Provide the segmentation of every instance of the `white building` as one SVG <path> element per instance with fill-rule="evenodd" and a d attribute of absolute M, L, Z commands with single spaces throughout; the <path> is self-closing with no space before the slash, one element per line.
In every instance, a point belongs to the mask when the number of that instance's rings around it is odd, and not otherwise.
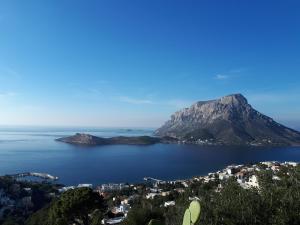
<path fill-rule="evenodd" d="M 60 193 L 65 192 L 69 190 L 72 190 L 76 188 L 75 186 L 66 186 L 68 187 L 64 187 L 60 189 L 59 190 Z"/>
<path fill-rule="evenodd" d="M 121 190 L 125 188 L 129 187 L 129 185 L 127 185 L 120 183 L 122 184 L 102 184 L 100 188 L 101 191 L 108 191 Z"/>
<path fill-rule="evenodd" d="M 250 187 L 259 188 L 259 186 L 258 179 L 256 175 L 253 175 L 249 177 L 249 181 L 245 183 Z"/>
<path fill-rule="evenodd" d="M 189 197 L 189 201 L 195 201 L 193 200 L 200 201 L 200 199 L 196 196 L 193 197 Z"/>
<path fill-rule="evenodd" d="M 229 178 L 230 177 L 226 174 L 222 173 L 219 174 L 219 179 L 221 180 L 225 180 Z"/>
<path fill-rule="evenodd" d="M 80 184 L 79 183 L 78 188 L 91 188 L 92 190 L 93 186 L 92 184 Z"/>
<path fill-rule="evenodd" d="M 233 168 L 227 168 L 227 169 L 226 171 L 228 175 L 231 175 L 233 172 Z"/>
<path fill-rule="evenodd" d="M 189 186 L 187 183 L 187 182 L 184 181 L 180 183 L 186 188 L 190 187 Z"/>
<path fill-rule="evenodd" d="M 118 213 L 122 213 L 126 215 L 129 211 L 131 207 L 130 206 L 129 204 L 122 204 L 117 207 L 114 207 L 113 210 L 113 212 L 117 214 Z"/>
<path fill-rule="evenodd" d="M 154 199 L 155 197 L 161 195 L 157 193 L 149 193 L 146 195 L 146 199 Z"/>
<path fill-rule="evenodd" d="M 118 224 L 122 222 L 125 218 L 126 217 L 117 217 L 115 218 L 114 218 L 106 220 L 103 221 L 102 224 Z"/>
<path fill-rule="evenodd" d="M 280 181 L 282 179 L 279 177 L 274 175 L 272 178 L 273 180 L 277 180 Z"/>
<path fill-rule="evenodd" d="M 168 201 L 164 203 L 164 207 L 175 206 L 175 201 Z"/>
<path fill-rule="evenodd" d="M 289 165 L 295 167 L 299 164 L 295 162 L 285 162 L 286 165 Z"/>

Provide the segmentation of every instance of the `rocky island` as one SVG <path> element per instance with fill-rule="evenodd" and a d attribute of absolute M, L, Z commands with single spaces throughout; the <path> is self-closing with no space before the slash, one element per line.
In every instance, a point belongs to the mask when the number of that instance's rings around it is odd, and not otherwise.
<path fill-rule="evenodd" d="M 256 145 L 260 146 L 273 145 L 300 145 L 300 132 L 289 128 L 276 122 L 271 118 L 259 112 L 253 108 L 242 94 L 233 94 L 214 100 L 197 102 L 188 108 L 183 109 L 172 115 L 170 120 L 154 132 L 158 137 L 169 136 L 177 139 L 183 143 L 233 145 Z"/>
<path fill-rule="evenodd" d="M 155 144 L 161 142 L 162 142 L 166 139 L 162 138 L 146 136 L 131 136 L 133 137 L 120 136 L 108 138 L 104 138 L 82 133 L 78 133 L 72 136 L 66 137 L 65 137 L 57 139 L 55 140 L 71 144 L 80 145 L 88 145 L 92 146 L 99 145 L 148 145 Z"/>

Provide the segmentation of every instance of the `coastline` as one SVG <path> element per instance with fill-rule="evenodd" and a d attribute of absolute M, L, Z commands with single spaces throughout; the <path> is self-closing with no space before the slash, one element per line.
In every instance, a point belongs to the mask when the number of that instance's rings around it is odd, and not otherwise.
<path fill-rule="evenodd" d="M 171 184 L 183 182 L 191 182 L 194 180 L 199 180 L 203 179 L 209 181 L 208 177 L 214 175 L 212 176 L 216 176 L 227 171 L 229 169 L 235 168 L 236 169 L 246 168 L 248 169 L 253 167 L 258 168 L 256 166 L 261 164 L 266 165 L 270 168 L 274 166 L 299 166 L 300 162 L 288 161 L 281 162 L 279 161 L 262 161 L 264 162 L 249 163 L 248 165 L 240 164 L 239 165 L 233 164 L 228 165 L 224 168 L 220 170 L 210 172 L 206 174 L 199 174 L 186 177 L 179 178 L 173 179 L 164 179 L 152 177 L 145 177 L 139 182 L 124 182 L 116 183 L 114 182 L 93 184 L 85 183 L 80 183 L 67 186 L 67 185 L 57 182 L 59 179 L 59 177 L 44 173 L 29 172 L 9 175 L 0 176 L 1 177 L 9 177 L 18 180 L 19 176 L 20 177 L 34 176 L 43 179 L 43 182 L 48 181 L 45 183 L 52 183 L 56 182 L 58 183 L 54 183 L 63 187 L 61 193 L 67 190 L 85 187 L 96 189 L 102 186 L 109 186 L 128 187 L 132 185 L 136 185 L 148 183 L 165 184 Z M 27 180 L 23 180 L 30 183 L 39 183 L 41 182 Z"/>
<path fill-rule="evenodd" d="M 17 213 L 14 209 L 17 205 L 21 209 L 26 210 L 33 207 L 35 201 L 31 200 L 37 198 L 32 194 L 36 191 L 41 191 L 46 198 L 39 207 L 40 210 L 47 209 L 47 203 L 62 201 L 68 196 L 75 196 L 76 198 L 83 193 L 89 193 L 93 199 L 99 199 L 102 201 L 114 203 L 109 205 L 105 205 L 106 211 L 110 213 L 104 215 L 102 224 L 118 224 L 129 218 L 130 212 L 135 213 L 136 207 L 139 201 L 147 202 L 154 205 L 157 201 L 162 202 L 157 207 L 167 210 L 170 207 L 176 207 L 182 203 L 183 198 L 185 202 L 198 201 L 203 201 L 203 196 L 190 191 L 202 186 L 202 190 L 220 197 L 227 190 L 230 185 L 234 185 L 234 190 L 238 190 L 244 193 L 259 193 L 265 190 L 266 174 L 269 180 L 267 180 L 269 185 L 276 185 L 287 180 L 290 175 L 299 171 L 300 162 L 287 162 L 265 161 L 256 163 L 244 165 L 229 165 L 217 171 L 209 173 L 203 176 L 195 176 L 191 178 L 179 179 L 166 181 L 150 177 L 145 177 L 143 183 L 108 183 L 95 186 L 83 183 L 76 186 L 62 186 L 58 184 L 29 182 L 25 181 L 19 181 L 10 177 L 0 177 L 0 182 L 3 186 L 0 190 L 3 206 L 6 209 L 10 209 L 12 214 Z M 30 211 L 26 211 L 27 213 L 21 216 L 22 220 L 28 218 L 35 220 L 34 214 Z M 41 173 L 28 173 L 35 175 L 49 175 Z M 24 195 L 15 195 L 22 192 Z"/>

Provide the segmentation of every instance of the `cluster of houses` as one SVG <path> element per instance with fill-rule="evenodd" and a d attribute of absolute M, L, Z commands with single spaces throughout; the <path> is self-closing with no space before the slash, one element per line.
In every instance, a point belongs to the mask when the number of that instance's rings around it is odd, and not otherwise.
<path fill-rule="evenodd" d="M 0 189 L 0 207 L 1 205 L 0 210 L 0 219 L 2 218 L 5 210 L 11 210 L 15 205 L 15 201 L 9 197 L 8 196 L 3 189 Z"/>
<path fill-rule="evenodd" d="M 197 181 L 206 183 L 217 180 L 226 180 L 232 177 L 236 178 L 241 187 L 245 189 L 254 188 L 259 188 L 259 181 L 256 175 L 256 171 L 262 170 L 258 163 L 250 166 L 240 165 L 231 165 L 222 170 L 218 171 L 214 173 L 210 173 L 206 176 L 201 176 L 186 180 L 164 181 L 148 177 L 144 178 L 145 181 L 153 183 L 145 188 L 144 195 L 143 197 L 150 200 L 156 197 L 166 197 L 173 191 L 180 193 L 185 192 L 185 189 L 189 187 L 192 182 Z M 131 207 L 129 202 L 137 196 L 131 196 L 123 198 L 118 196 L 113 198 L 113 202 L 119 202 L 109 210 L 113 216 L 111 218 L 103 219 L 102 224 L 120 224 L 126 217 Z M 111 197 L 115 191 L 119 191 L 126 189 L 138 190 L 140 186 L 126 184 L 122 183 L 118 184 L 108 183 L 110 184 L 103 184 L 93 189 L 105 198 Z M 273 179 L 279 180 L 280 178 L 276 175 L 276 171 L 279 171 L 281 166 L 297 166 L 297 163 L 291 162 L 280 163 L 276 162 L 262 162 L 261 164 L 265 166 L 267 170 L 271 170 L 274 171 L 273 175 Z M 93 188 L 93 184 L 80 184 L 77 186 L 70 186 L 61 188 L 59 191 L 64 192 L 71 189 L 86 187 Z M 165 201 L 161 207 L 171 207 L 176 205 L 175 201 Z M 160 188 L 163 185 L 168 185 L 172 185 L 172 189 L 168 190 Z M 223 187 L 220 183 L 215 191 L 220 191 Z M 193 200 L 197 197 L 190 197 L 190 200 Z M 116 201 L 117 197 L 119 201 Z"/>
<path fill-rule="evenodd" d="M 129 203 L 128 204 L 128 200 L 123 200 L 120 205 L 116 206 L 111 209 L 111 213 L 112 213 L 117 216 L 116 217 L 108 219 L 104 219 L 102 220 L 102 224 L 116 224 L 120 223 L 126 218 L 129 211 L 131 207 Z"/>
<path fill-rule="evenodd" d="M 235 177 L 237 181 L 243 189 L 255 188 L 259 189 L 259 180 L 256 174 L 256 172 L 260 171 L 261 169 L 260 165 L 263 165 L 265 170 L 269 170 L 273 172 L 273 180 L 280 180 L 280 179 L 276 174 L 282 167 L 291 166 L 295 167 L 299 164 L 295 162 L 288 162 L 280 163 L 276 161 L 268 161 L 266 162 L 262 162 L 259 164 L 254 164 L 249 166 L 241 165 L 231 165 L 222 170 L 215 173 L 210 173 L 206 176 L 198 177 L 192 179 L 199 181 L 203 179 L 206 184 L 210 181 L 214 181 L 217 179 L 222 180 L 226 180 L 230 178 L 231 177 Z M 215 191 L 219 191 L 222 189 L 222 185 L 219 185 L 218 189 Z"/>
<path fill-rule="evenodd" d="M 185 180 L 179 181 L 165 181 L 153 179 L 154 183 L 146 186 L 142 185 L 124 184 L 104 184 L 96 188 L 96 190 L 99 194 L 105 198 L 109 198 L 110 194 L 124 189 L 129 189 L 137 191 L 141 191 L 145 194 L 142 196 L 138 194 L 134 194 L 130 196 L 117 196 L 112 198 L 114 202 L 120 203 L 110 209 L 110 212 L 114 215 L 113 218 L 103 219 L 101 224 L 118 224 L 122 222 L 126 218 L 128 213 L 131 208 L 131 202 L 137 198 L 142 197 L 146 199 L 153 199 L 158 196 L 165 197 L 169 195 L 171 191 L 165 191 L 158 186 L 161 184 L 173 183 L 171 184 L 179 183 L 183 183 L 188 187 Z M 165 201 L 162 207 L 170 207 L 175 206 L 175 201 Z M 184 193 L 184 188 L 175 188 L 174 190 L 180 193 Z M 146 178 L 143 180 L 147 181 L 151 180 L 150 178 Z"/>
<path fill-rule="evenodd" d="M 99 190 L 103 192 L 110 191 L 118 191 L 123 189 L 131 187 L 128 185 L 123 183 L 117 184 L 113 184 L 109 183 L 111 184 L 103 184 L 97 188 Z"/>
<path fill-rule="evenodd" d="M 170 193 L 170 191 L 163 191 L 162 189 L 156 188 L 148 188 L 149 193 L 147 193 L 145 197 L 147 198 L 145 199 L 153 199 L 157 196 L 162 196 L 164 197 L 169 195 Z"/>
<path fill-rule="evenodd" d="M 295 162 L 288 162 L 280 163 L 276 161 L 269 161 L 267 162 L 262 162 L 258 164 L 248 165 L 250 166 L 242 165 L 231 165 L 222 170 L 218 171 L 214 173 L 210 173 L 206 176 L 201 176 L 186 180 L 166 181 L 162 181 L 151 178 L 156 181 L 153 188 L 147 188 L 148 192 L 145 196 L 146 199 L 153 199 L 158 196 L 168 196 L 170 193 L 170 191 L 164 191 L 158 188 L 159 184 L 169 184 L 173 185 L 177 184 L 181 184 L 182 188 L 175 188 L 172 190 L 177 192 L 182 193 L 186 190 L 183 190 L 188 187 L 193 181 L 197 181 L 207 183 L 211 181 L 219 180 L 223 181 L 227 180 L 232 177 L 234 177 L 242 188 L 247 189 L 251 188 L 255 188 L 260 189 L 259 180 L 257 172 L 261 170 L 263 164 L 264 170 L 268 170 L 272 171 L 273 176 L 273 180 L 281 180 L 276 174 L 282 167 L 291 166 L 295 167 L 299 164 Z M 164 207 L 174 206 L 176 201 L 168 201 L 164 203 Z M 222 184 L 219 184 L 217 188 L 216 187 L 216 192 L 219 192 L 223 189 Z M 196 197 L 190 197 L 190 200 L 192 200 Z"/>
<path fill-rule="evenodd" d="M 32 192 L 31 188 L 21 188 L 19 184 L 13 184 L 10 188 L 10 193 L 7 193 L 4 189 L 0 189 L 0 219 L 2 219 L 4 215 L 5 212 L 13 211 L 17 209 L 24 210 L 22 211 L 27 211 L 31 209 L 33 207 L 32 198 L 31 196 Z M 23 193 L 21 198 L 19 199 L 15 199 L 11 196 L 11 192 L 16 194 L 20 193 L 21 192 Z"/>
<path fill-rule="evenodd" d="M 102 220 L 102 224 L 118 224 L 122 222 L 127 216 L 129 209 L 131 208 L 129 202 L 136 196 L 129 196 L 131 197 L 121 199 L 121 204 L 120 204 L 110 209 L 111 214 L 114 215 L 112 218 L 104 219 Z M 120 191 L 127 188 L 134 187 L 134 185 L 130 185 L 122 183 L 110 183 L 108 184 L 103 184 L 99 186 L 98 186 L 93 190 L 98 193 L 99 193 L 99 195 L 105 198 L 109 198 L 110 197 L 112 192 L 116 191 Z M 93 185 L 91 184 L 80 184 L 76 186 L 67 186 L 63 187 L 58 191 L 61 193 L 71 190 L 79 188 L 89 188 L 93 189 Z M 113 197 L 113 201 L 116 201 L 116 197 Z"/>
<path fill-rule="evenodd" d="M 113 197 L 112 199 L 114 203 L 115 203 L 113 207 L 108 210 L 110 210 L 110 214 L 114 216 L 111 218 L 107 218 L 102 220 L 102 224 L 118 224 L 122 222 L 127 217 L 128 213 L 131 208 L 130 202 L 134 200 L 134 199 L 138 197 L 138 195 L 133 195 L 128 197 L 126 196 L 121 196 Z M 109 198 L 111 192 L 124 189 L 125 188 L 129 188 L 129 185 L 100 185 L 102 186 L 98 187 L 96 191 L 103 197 L 105 198 Z M 133 185 L 130 186 L 133 187 Z"/>

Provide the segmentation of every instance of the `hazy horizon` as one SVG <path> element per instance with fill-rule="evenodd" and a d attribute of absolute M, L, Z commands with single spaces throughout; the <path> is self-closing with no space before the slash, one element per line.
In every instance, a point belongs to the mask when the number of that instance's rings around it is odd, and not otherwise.
<path fill-rule="evenodd" d="M 300 25 L 299 2 L 294 1 L 274 2 L 251 1 L 251 3 L 236 1 L 217 2 L 203 1 L 113 1 L 40 1 L 5 0 L 0 2 L 0 103 L 0 125 L 5 126 L 116 127 L 146 127 L 157 128 L 170 118 L 172 113 L 197 101 L 214 99 L 233 93 L 242 93 L 253 107 L 262 113 L 289 127 L 300 129 L 300 78 L 299 74 L 300 56 Z"/>

